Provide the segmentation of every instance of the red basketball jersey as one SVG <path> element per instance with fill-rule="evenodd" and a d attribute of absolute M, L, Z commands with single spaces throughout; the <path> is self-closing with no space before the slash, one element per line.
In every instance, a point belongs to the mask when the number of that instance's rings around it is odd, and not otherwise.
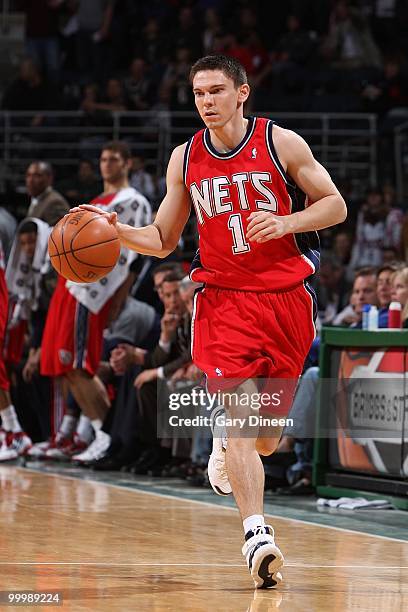
<path fill-rule="evenodd" d="M 117 193 L 118 192 L 112 192 L 114 193 L 105 194 L 101 194 L 91 200 L 90 204 L 98 206 L 109 206 L 114 198 L 116 197 Z"/>
<path fill-rule="evenodd" d="M 245 237 L 250 213 L 256 211 L 268 211 L 276 215 L 286 215 L 306 207 L 306 198 L 286 174 L 277 156 L 273 143 L 273 120 L 251 117 L 249 121 L 246 135 L 238 146 L 228 153 L 220 153 L 212 145 L 208 128 L 197 132 L 187 144 L 184 161 L 184 179 L 196 212 L 199 235 L 199 249 L 192 265 L 191 276 L 192 280 L 219 287 L 256 291 L 279 291 L 295 286 L 309 276 L 318 268 L 320 258 L 318 233 L 291 234 L 265 243 L 249 243 Z"/>

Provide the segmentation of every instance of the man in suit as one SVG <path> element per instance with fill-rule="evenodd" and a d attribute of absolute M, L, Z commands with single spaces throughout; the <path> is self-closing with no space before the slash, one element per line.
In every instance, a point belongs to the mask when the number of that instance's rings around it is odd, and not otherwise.
<path fill-rule="evenodd" d="M 28 167 L 26 173 L 26 183 L 27 193 L 31 196 L 31 200 L 27 216 L 39 218 L 53 227 L 69 210 L 69 205 L 62 195 L 52 188 L 53 179 L 53 173 L 51 165 L 47 162 L 43 161 L 34 161 Z"/>

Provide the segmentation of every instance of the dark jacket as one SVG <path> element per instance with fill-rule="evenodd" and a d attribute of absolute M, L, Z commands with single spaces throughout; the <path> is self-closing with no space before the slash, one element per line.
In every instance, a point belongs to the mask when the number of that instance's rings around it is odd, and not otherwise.
<path fill-rule="evenodd" d="M 147 369 L 163 367 L 163 373 L 165 378 L 171 377 L 174 372 L 185 365 L 191 362 L 191 320 L 190 315 L 186 313 L 177 328 L 171 341 L 170 352 L 164 351 L 158 343 L 154 350 L 147 353 L 145 357 L 144 367 Z"/>
<path fill-rule="evenodd" d="M 66 214 L 68 213 L 70 206 L 63 196 L 58 192 L 50 187 L 48 187 L 41 195 L 36 198 L 33 198 L 27 213 L 27 216 L 35 217 L 40 219 L 53 226 Z"/>

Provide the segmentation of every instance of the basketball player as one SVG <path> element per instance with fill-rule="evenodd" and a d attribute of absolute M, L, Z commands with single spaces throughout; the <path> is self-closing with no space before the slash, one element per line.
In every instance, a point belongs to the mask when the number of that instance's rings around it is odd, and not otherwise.
<path fill-rule="evenodd" d="M 107 325 L 109 317 L 113 317 L 120 301 L 125 300 L 134 278 L 129 272 L 129 267 L 135 258 L 135 253 L 126 249 L 122 249 L 117 266 L 105 277 L 97 282 L 84 285 L 67 281 L 60 277 L 52 299 L 45 327 L 41 351 L 41 374 L 56 377 L 64 377 L 72 394 L 84 415 L 90 419 L 95 433 L 95 440 L 85 451 L 71 457 L 75 461 L 82 464 L 101 458 L 110 446 L 110 436 L 102 430 L 103 421 L 110 407 L 110 402 L 105 386 L 96 374 L 102 352 L 103 330 Z M 104 184 L 104 192 L 92 201 L 108 211 L 113 211 L 124 221 L 138 227 L 150 222 L 151 218 L 151 209 L 147 199 L 128 184 L 128 174 L 131 162 L 131 154 L 128 146 L 121 142 L 110 142 L 103 147 L 100 159 L 100 169 Z"/>
<path fill-rule="evenodd" d="M 204 290 L 196 294 L 193 324 L 192 356 L 195 364 L 206 373 L 209 389 L 228 388 L 238 390 L 237 395 L 257 392 L 257 378 L 298 379 L 314 336 L 313 300 L 305 279 L 315 271 L 319 262 L 317 231 L 341 222 L 347 217 L 345 203 L 327 172 L 314 158 L 308 146 L 300 136 L 263 118 L 244 117 L 243 106 L 250 92 L 245 71 L 236 60 L 223 56 L 207 56 L 193 64 L 190 75 L 197 109 L 206 127 L 172 152 L 167 173 L 167 191 L 154 223 L 147 227 L 136 229 L 118 223 L 115 214 L 107 215 L 108 220 L 116 225 L 122 244 L 141 253 L 164 258 L 175 249 L 189 215 L 192 200 L 196 212 L 200 237 L 199 255 L 192 264 L 191 280 L 205 283 Z M 274 587 L 282 580 L 279 570 L 284 558 L 274 541 L 273 528 L 265 525 L 263 513 L 264 472 L 259 454 L 269 455 L 277 448 L 281 430 L 274 431 L 267 437 L 231 435 L 228 428 L 228 443 L 225 451 L 222 438 L 215 437 L 208 473 L 214 491 L 223 494 L 233 492 L 242 517 L 245 536 L 243 552 L 257 588 Z M 241 416 L 242 408 L 233 398 L 226 407 L 232 417 Z M 296 185 L 307 197 L 302 206 L 296 196 Z"/>
<path fill-rule="evenodd" d="M 8 315 L 8 292 L 5 277 L 5 263 L 2 245 L 0 241 L 0 415 L 1 419 L 0 438 L 0 461 L 4 461 L 17 458 L 20 455 L 25 454 L 32 444 L 31 440 L 23 431 L 13 404 L 11 398 L 9 390 L 9 381 L 4 358 L 4 344 Z"/>

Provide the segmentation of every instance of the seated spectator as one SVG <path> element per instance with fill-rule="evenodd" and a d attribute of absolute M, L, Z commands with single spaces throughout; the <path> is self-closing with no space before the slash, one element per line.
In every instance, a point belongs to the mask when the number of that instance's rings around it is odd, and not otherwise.
<path fill-rule="evenodd" d="M 140 155 L 132 156 L 130 172 L 130 185 L 141 193 L 151 201 L 154 201 L 156 197 L 156 192 L 152 176 L 145 169 L 145 159 Z"/>
<path fill-rule="evenodd" d="M 170 272 L 175 273 L 181 278 L 183 274 L 182 268 L 179 262 L 168 258 L 162 263 L 155 258 L 145 257 L 145 264 L 136 281 L 132 289 L 132 296 L 146 303 L 151 305 L 155 308 L 156 312 L 162 315 L 164 311 L 162 296 L 162 290 L 161 286 L 164 279 Z"/>
<path fill-rule="evenodd" d="M 45 111 L 59 109 L 59 104 L 58 97 L 54 87 L 45 81 L 38 67 L 32 59 L 27 58 L 22 60 L 19 69 L 19 75 L 9 86 L 5 91 L 2 102 L 2 107 L 4 110 L 17 111 L 31 111 L 36 112 L 33 117 L 25 118 L 18 118 L 19 125 L 26 125 L 28 120 L 29 127 L 37 127 L 42 125 L 45 120 Z"/>
<path fill-rule="evenodd" d="M 178 22 L 175 27 L 172 33 L 172 40 L 176 41 L 179 46 L 190 50 L 192 58 L 198 58 L 202 54 L 201 35 L 201 29 L 199 21 L 193 11 L 192 6 L 184 6 L 179 9 L 177 17 Z"/>
<path fill-rule="evenodd" d="M 375 188 L 369 190 L 365 201 L 362 205 L 357 219 L 356 236 L 348 269 L 348 277 L 352 276 L 357 267 L 373 265 L 374 266 L 380 266 L 383 262 L 383 247 L 400 248 L 403 219 L 403 214 L 401 210 L 397 208 L 391 208 L 389 204 L 384 201 L 383 194 L 380 189 Z"/>
<path fill-rule="evenodd" d="M 363 102 L 363 110 L 366 112 L 375 112 L 382 116 L 395 108 L 408 107 L 408 89 L 406 79 L 400 60 L 396 57 L 389 57 L 385 62 L 383 72 L 365 82 L 361 95 Z"/>
<path fill-rule="evenodd" d="M 134 51 L 133 56 L 143 58 L 153 69 L 155 73 L 160 77 L 159 71 L 164 60 L 168 55 L 170 44 L 169 39 L 163 35 L 163 31 L 161 31 L 158 19 L 155 17 L 149 17 L 140 34 L 139 28 L 133 41 L 134 47 Z"/>
<path fill-rule="evenodd" d="M 137 57 L 132 60 L 129 71 L 129 76 L 125 78 L 124 85 L 125 91 L 128 98 L 131 102 L 134 110 L 148 110 L 152 101 L 152 84 L 147 74 L 147 65 L 144 59 Z"/>
<path fill-rule="evenodd" d="M 94 166 L 91 160 L 87 159 L 84 159 L 79 162 L 77 173 L 73 176 L 65 180 L 60 182 L 59 186 L 64 196 L 71 201 L 75 200 L 75 203 L 85 203 L 91 200 L 102 191 L 102 184 L 95 172 Z"/>
<path fill-rule="evenodd" d="M 81 103 L 81 108 L 87 112 L 103 111 L 107 112 L 124 111 L 131 110 L 132 108 L 131 104 L 128 100 L 122 84 L 120 80 L 116 78 L 110 78 L 107 83 L 104 94 L 100 102 L 95 101 L 91 96 Z"/>
<path fill-rule="evenodd" d="M 323 52 L 335 68 L 353 69 L 363 67 L 381 67 L 381 54 L 373 38 L 368 25 L 361 11 L 356 7 L 351 7 L 346 0 L 338 0 L 334 6 L 330 18 L 329 31 L 323 48 Z"/>
<path fill-rule="evenodd" d="M 54 226 L 69 210 L 70 206 L 60 193 L 53 189 L 53 170 L 50 164 L 44 161 L 34 161 L 28 167 L 26 173 L 26 187 L 28 195 L 31 197 L 30 205 L 27 212 L 27 216 L 41 219 L 49 225 Z"/>
<path fill-rule="evenodd" d="M 349 303 L 333 320 L 331 324 L 335 325 L 353 327 L 361 327 L 362 319 L 363 306 L 367 304 L 378 305 L 376 292 L 377 284 L 376 269 L 367 267 L 357 270 Z"/>
<path fill-rule="evenodd" d="M 345 276 L 345 268 L 338 259 L 327 254 L 322 261 L 318 276 L 316 289 L 318 301 L 318 310 L 320 322 L 324 325 L 331 324 L 336 315 L 347 305 L 350 291 L 350 285 Z"/>
<path fill-rule="evenodd" d="M 287 25 L 287 30 L 278 41 L 274 51 L 276 57 L 276 61 L 283 65 L 303 65 L 307 63 L 310 58 L 314 45 L 310 34 L 302 28 L 300 20 L 297 15 L 292 14 L 287 17 L 286 27 Z"/>
<path fill-rule="evenodd" d="M 334 235 L 332 250 L 333 254 L 344 266 L 348 265 L 350 260 L 352 247 L 353 246 L 352 235 L 349 231 L 341 230 Z"/>
<path fill-rule="evenodd" d="M 82 110 L 86 113 L 92 113 L 95 105 L 98 101 L 99 91 L 98 85 L 93 82 L 84 86 L 83 92 L 83 96 L 79 106 L 80 110 Z"/>
<path fill-rule="evenodd" d="M 189 73 L 191 65 L 191 50 L 186 47 L 177 47 L 174 60 L 170 62 L 163 76 L 163 84 L 171 88 L 171 109 L 175 111 L 191 111 L 193 101 L 193 97 L 189 80 Z M 178 119 L 176 124 L 180 126 L 184 120 Z"/>
<path fill-rule="evenodd" d="M 152 115 L 146 119 L 146 126 L 153 128 L 152 133 L 156 129 L 162 131 L 162 133 L 169 133 L 171 126 L 171 114 L 170 110 L 171 94 L 171 85 L 168 83 L 164 83 L 160 85 L 157 94 L 157 100 L 151 105 L 149 110 L 151 111 Z M 146 134 L 147 138 L 148 134 Z"/>
<path fill-rule="evenodd" d="M 220 17 L 218 11 L 212 7 L 208 7 L 205 12 L 204 17 L 204 27 L 202 35 L 202 42 L 203 50 L 204 54 L 212 54 L 214 51 L 214 41 L 216 37 L 220 35 L 222 31 L 222 27 Z"/>
<path fill-rule="evenodd" d="M 384 264 L 377 270 L 377 284 L 376 288 L 379 311 L 379 327 L 388 327 L 388 312 L 389 306 L 392 300 L 392 279 L 394 275 L 403 264 L 399 264 L 395 262 L 391 264 Z"/>
<path fill-rule="evenodd" d="M 402 308 L 402 324 L 404 328 L 408 328 L 408 267 L 404 267 L 394 272 L 391 282 L 392 284 L 392 290 L 391 295 L 392 301 L 396 301 L 400 303 Z"/>

